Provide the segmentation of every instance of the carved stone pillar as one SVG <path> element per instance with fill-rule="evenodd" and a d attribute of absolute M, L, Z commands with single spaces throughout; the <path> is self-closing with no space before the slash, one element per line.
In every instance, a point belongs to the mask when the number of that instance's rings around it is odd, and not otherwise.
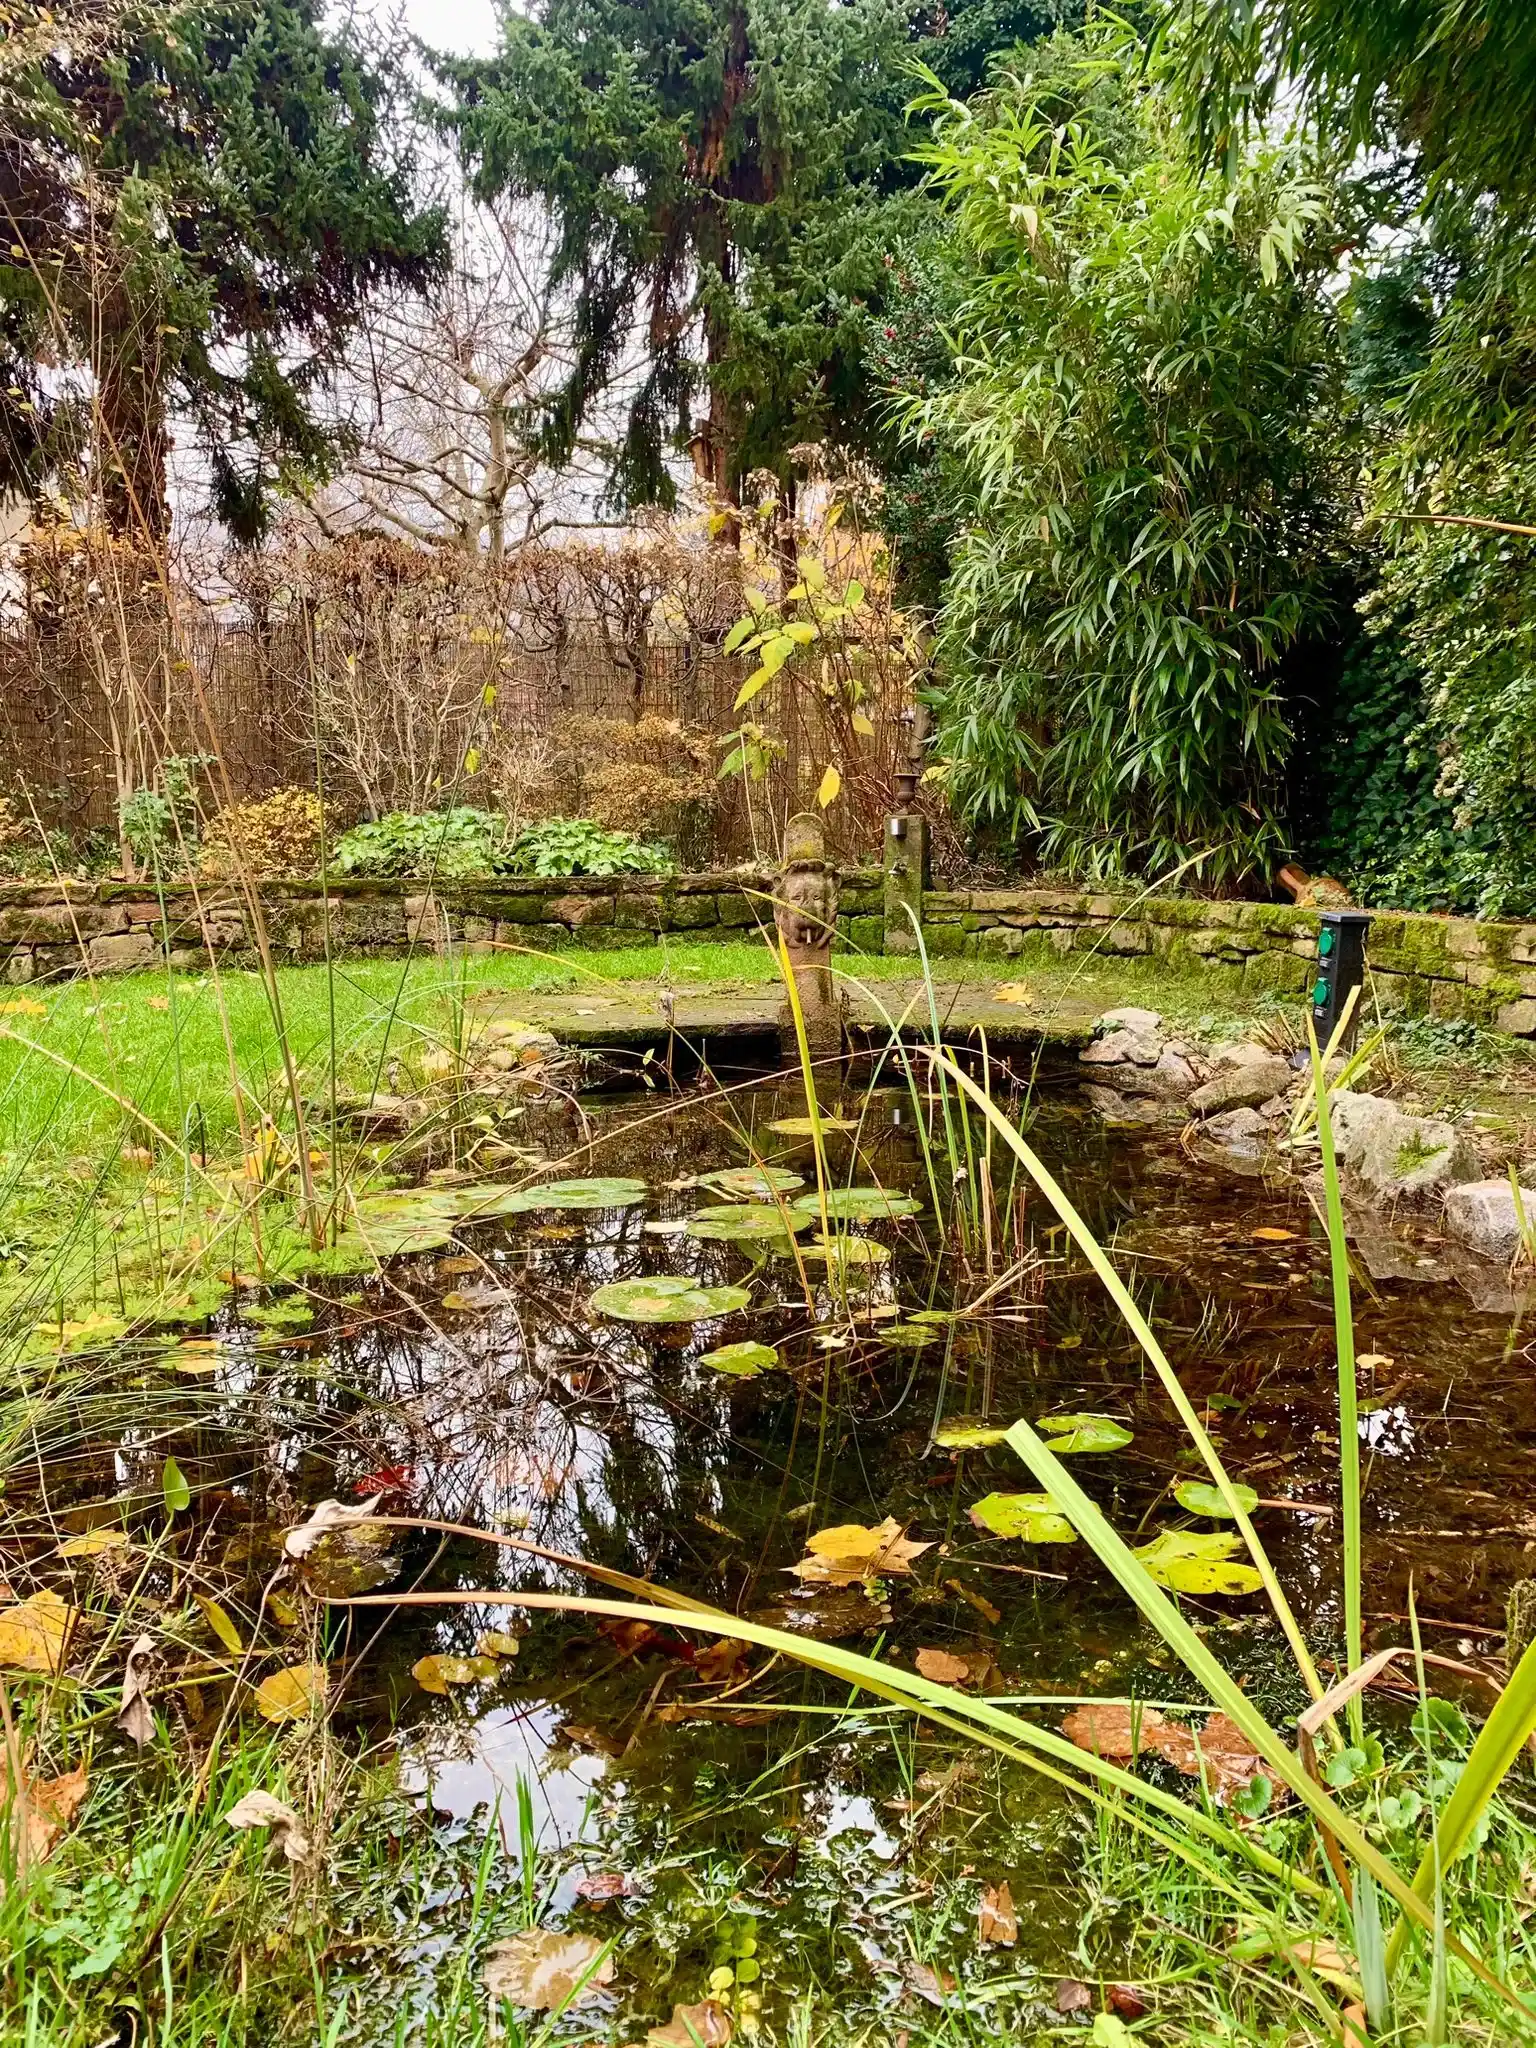
<path fill-rule="evenodd" d="M 786 828 L 784 865 L 775 890 L 775 921 L 788 953 L 812 1057 L 835 1055 L 841 1048 L 841 1011 L 834 989 L 829 957 L 836 930 L 838 891 L 836 871 L 827 863 L 823 822 L 815 813 L 801 813 L 790 819 Z M 780 1034 L 786 1057 L 797 1055 L 793 1016 L 787 998 L 780 1013 Z"/>

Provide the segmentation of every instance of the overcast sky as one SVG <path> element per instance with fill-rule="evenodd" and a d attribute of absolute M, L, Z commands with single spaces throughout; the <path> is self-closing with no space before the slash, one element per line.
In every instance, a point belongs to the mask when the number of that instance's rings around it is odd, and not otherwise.
<path fill-rule="evenodd" d="M 496 46 L 496 10 L 493 0 L 402 0 L 407 29 L 435 47 L 458 54 L 489 54 Z M 378 19 L 387 18 L 394 10 L 387 0 L 379 0 L 375 10 Z"/>

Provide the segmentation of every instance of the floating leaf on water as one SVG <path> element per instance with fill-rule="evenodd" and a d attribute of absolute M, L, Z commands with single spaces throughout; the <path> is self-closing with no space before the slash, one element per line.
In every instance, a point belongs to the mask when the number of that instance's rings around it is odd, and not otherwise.
<path fill-rule="evenodd" d="M 496 1675 L 500 1668 L 496 1656 L 485 1654 L 468 1657 L 449 1655 L 426 1655 L 412 1665 L 411 1671 L 419 1686 L 428 1693 L 446 1695 L 450 1687 L 475 1683 Z"/>
<path fill-rule="evenodd" d="M 900 1522 L 890 1516 L 874 1528 L 856 1524 L 836 1525 L 807 1537 L 808 1556 L 789 1569 L 802 1580 L 844 1586 L 879 1577 L 911 1574 L 911 1560 L 932 1547 L 931 1543 L 906 1540 Z"/>
<path fill-rule="evenodd" d="M 1111 1417 L 1093 1412 L 1041 1418 L 1034 1426 L 1049 1437 L 1049 1449 L 1059 1456 L 1105 1452 L 1122 1448 L 1133 1441 L 1133 1433 Z"/>
<path fill-rule="evenodd" d="M 224 1351 L 218 1339 L 201 1338 L 189 1340 L 160 1355 L 156 1362 L 183 1374 L 200 1376 L 216 1372 L 224 1361 Z"/>
<path fill-rule="evenodd" d="M 1251 1236 L 1256 1240 L 1267 1242 L 1288 1242 L 1297 1240 L 1298 1233 L 1292 1230 L 1279 1227 L 1265 1226 L 1254 1229 Z"/>
<path fill-rule="evenodd" d="M 824 1195 L 808 1193 L 796 1197 L 791 1206 L 793 1210 L 818 1219 L 824 1211 L 830 1221 L 860 1223 L 878 1221 L 915 1214 L 922 1205 L 912 1196 L 892 1192 L 876 1187 L 844 1187 L 826 1190 Z"/>
<path fill-rule="evenodd" d="M 334 1530 L 353 1528 L 372 1519 L 378 1506 L 380 1495 L 376 1494 L 359 1504 L 346 1504 L 334 1499 L 328 1499 L 318 1503 L 304 1523 L 288 1530 L 284 1538 L 284 1548 L 287 1555 L 294 1558 L 304 1558 L 325 1535 Z"/>
<path fill-rule="evenodd" d="M 937 1327 L 942 1327 L 959 1319 L 955 1311 L 926 1308 L 911 1311 L 907 1318 L 910 1322 Z"/>
<path fill-rule="evenodd" d="M 1009 1947 L 1016 1945 L 1019 1930 L 1017 1916 L 1008 1882 L 995 1886 L 989 1886 L 984 1890 L 979 1907 L 978 1939 L 982 1944 Z"/>
<path fill-rule="evenodd" d="M 594 1313 L 626 1321 L 647 1324 L 690 1323 L 730 1313 L 747 1307 L 751 1296 L 746 1288 L 726 1286 L 703 1287 L 683 1276 L 662 1276 L 611 1282 L 600 1287 L 589 1297 L 589 1309 Z"/>
<path fill-rule="evenodd" d="M 893 1616 L 889 1605 L 871 1598 L 863 1585 L 836 1586 L 816 1583 L 798 1586 L 781 1602 L 751 1612 L 750 1619 L 800 1637 L 822 1641 L 834 1641 L 875 1633 L 889 1624 Z"/>
<path fill-rule="evenodd" d="M 71 1356 L 89 1350 L 106 1348 L 124 1335 L 128 1324 L 122 1316 L 93 1312 L 81 1318 L 39 1323 L 35 1328 L 33 1348 L 41 1345 Z"/>
<path fill-rule="evenodd" d="M 707 1207 L 696 1212 L 686 1223 L 686 1233 L 697 1240 L 754 1243 L 786 1239 L 792 1234 L 810 1227 L 811 1218 L 767 1204 L 727 1203 Z"/>
<path fill-rule="evenodd" d="M 553 1181 L 536 1188 L 499 1190 L 493 1196 L 482 1190 L 480 1199 L 467 1202 L 459 1212 L 466 1220 L 543 1210 L 588 1212 L 637 1206 L 647 1200 L 647 1183 L 630 1176 L 614 1177 L 582 1177 Z"/>
<path fill-rule="evenodd" d="M 1241 1537 L 1234 1533 L 1163 1530 L 1149 1543 L 1132 1552 L 1157 1584 L 1184 1594 L 1237 1596 L 1257 1591 L 1263 1583 L 1259 1572 L 1250 1565 L 1230 1561 L 1241 1546 Z"/>
<path fill-rule="evenodd" d="M 126 1546 L 130 1539 L 124 1530 L 116 1528 L 98 1528 L 68 1539 L 59 1545 L 57 1554 L 64 1558 L 76 1558 L 91 1557 L 113 1549 Z"/>
<path fill-rule="evenodd" d="M 789 1170 L 761 1165 L 752 1165 L 727 1169 L 700 1176 L 696 1185 L 732 1198 L 747 1200 L 771 1199 L 775 1195 L 792 1193 L 805 1185 L 804 1176 Z"/>
<path fill-rule="evenodd" d="M 1174 1488 L 1174 1499 L 1189 1512 L 1212 1518 L 1231 1519 L 1232 1511 L 1218 1488 L 1211 1483 L 1186 1479 Z M 1251 1513 L 1258 1503 L 1259 1496 L 1255 1490 L 1245 1485 L 1234 1484 L 1233 1491 L 1245 1513 Z"/>
<path fill-rule="evenodd" d="M 1004 1442 L 1010 1424 L 998 1425 L 986 1419 L 960 1416 L 941 1424 L 933 1433 L 932 1443 L 939 1448 L 962 1450 L 986 1448 Z"/>
<path fill-rule="evenodd" d="M 382 1524 L 365 1522 L 355 1526 L 334 1528 L 322 1534 L 310 1549 L 304 1561 L 304 1579 L 311 1590 L 329 1599 L 347 1599 L 379 1588 L 396 1578 L 401 1564 L 392 1547 L 396 1533 Z"/>
<path fill-rule="evenodd" d="M 503 1659 L 514 1657 L 520 1653 L 520 1638 L 508 1631 L 493 1629 L 484 1631 L 477 1637 L 474 1647 L 475 1655 L 480 1658 Z"/>
<path fill-rule="evenodd" d="M 694 2005 L 674 2004 L 670 2023 L 649 2029 L 646 2038 L 649 2048 L 726 2048 L 733 2035 L 733 2021 L 725 2006 L 711 1998 Z"/>
<path fill-rule="evenodd" d="M 875 1331 L 878 1342 L 893 1348 L 920 1348 L 940 1340 L 943 1332 L 934 1326 L 908 1319 L 886 1324 Z"/>
<path fill-rule="evenodd" d="M 79 1614 L 52 1590 L 42 1590 L 0 1613 L 0 1667 L 55 1675 L 63 1666 L 68 1639 Z"/>
<path fill-rule="evenodd" d="M 1158 1710 L 1131 1702 L 1095 1701 L 1076 1709 L 1063 1723 L 1062 1733 L 1071 1741 L 1110 1761 L 1126 1761 L 1141 1753 L 1155 1752 L 1192 1779 L 1203 1776 L 1218 1804 L 1247 1793 L 1254 1780 L 1264 1775 L 1264 1764 L 1246 1736 L 1225 1713 L 1212 1714 L 1201 1728 L 1168 1720 Z"/>
<path fill-rule="evenodd" d="M 909 1957 L 902 1965 L 902 1976 L 906 1987 L 933 2005 L 942 2007 L 956 1987 L 956 1979 L 950 1974 Z"/>
<path fill-rule="evenodd" d="M 306 1719 L 324 1703 L 327 1689 L 327 1673 L 324 1665 L 311 1662 L 283 1668 L 264 1679 L 256 1690 L 256 1704 L 263 1717 L 272 1722 L 279 1723 Z"/>
<path fill-rule="evenodd" d="M 1070 1543 L 1076 1541 L 1076 1534 L 1069 1520 L 1058 1512 L 1050 1495 L 1043 1493 L 1012 1494 L 995 1492 L 985 1496 L 971 1507 L 968 1514 L 974 1526 L 997 1535 L 1035 1543 Z"/>
<path fill-rule="evenodd" d="M 563 1934 L 552 1930 L 531 1929 L 490 1945 L 484 1960 L 484 1981 L 493 2011 L 505 2001 L 524 2009 L 556 2011 L 584 2001 L 613 1980 L 614 1963 L 603 1942 L 588 1936 Z"/>
<path fill-rule="evenodd" d="M 415 1222 L 389 1217 L 374 1217 L 362 1212 L 355 1227 L 339 1234 L 335 1250 L 344 1254 L 364 1253 L 380 1259 L 417 1255 L 437 1250 L 453 1241 L 453 1224 L 447 1218 L 427 1218 Z"/>
<path fill-rule="evenodd" d="M 359 1216 L 369 1222 L 390 1222 L 418 1223 L 436 1219 L 451 1220 L 460 1213 L 461 1205 L 459 1198 L 463 1191 L 445 1187 L 428 1186 L 369 1191 L 358 1197 L 357 1208 Z"/>
<path fill-rule="evenodd" d="M 710 1351 L 702 1355 L 700 1362 L 716 1370 L 738 1377 L 751 1377 L 780 1364 L 779 1353 L 775 1347 L 755 1340 L 743 1340 Z"/>
<path fill-rule="evenodd" d="M 971 1666 L 968 1657 L 925 1646 L 917 1651 L 914 1661 L 918 1673 L 936 1683 L 947 1685 L 963 1685 L 971 1676 Z"/>
<path fill-rule="evenodd" d="M 816 1127 L 809 1115 L 788 1117 L 772 1121 L 767 1128 L 778 1135 L 803 1138 L 813 1137 Z M 857 1131 L 859 1123 L 824 1112 L 820 1118 L 820 1128 L 823 1133 L 848 1133 Z"/>
<path fill-rule="evenodd" d="M 803 1245 L 788 1243 L 770 1247 L 781 1257 L 799 1256 L 806 1264 L 822 1264 L 843 1269 L 844 1273 L 860 1268 L 870 1268 L 887 1264 L 892 1256 L 890 1247 L 878 1241 L 855 1234 L 835 1235 L 831 1239 L 819 1233 L 812 1241 Z"/>

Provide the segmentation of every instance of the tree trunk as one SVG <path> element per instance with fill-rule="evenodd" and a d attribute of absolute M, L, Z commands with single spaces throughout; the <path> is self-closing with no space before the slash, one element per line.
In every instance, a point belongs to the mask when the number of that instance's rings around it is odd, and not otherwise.
<path fill-rule="evenodd" d="M 136 304 L 125 286 L 118 284 L 104 300 L 97 363 L 97 431 L 103 517 L 109 533 L 157 554 L 164 548 L 169 526 L 167 479 L 168 438 L 161 375 L 162 352 L 157 307 Z"/>

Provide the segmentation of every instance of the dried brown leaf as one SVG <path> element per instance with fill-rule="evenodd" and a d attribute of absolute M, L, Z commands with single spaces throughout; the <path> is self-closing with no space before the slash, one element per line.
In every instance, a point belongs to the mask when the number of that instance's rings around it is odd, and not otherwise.
<path fill-rule="evenodd" d="M 1054 2005 L 1058 2013 L 1064 2014 L 1091 2009 L 1093 2002 L 1093 1995 L 1089 1986 L 1083 1981 L 1064 1977 L 1058 1981 L 1055 1988 Z"/>
<path fill-rule="evenodd" d="M 1246 1789 L 1256 1776 L 1267 1772 L 1262 1759 L 1238 1726 L 1225 1713 L 1212 1714 L 1202 1728 L 1171 1722 L 1156 1710 L 1106 1700 L 1079 1707 L 1063 1721 L 1063 1732 L 1070 1740 L 1108 1760 L 1125 1761 L 1140 1753 L 1157 1753 L 1186 1775 L 1198 1779 L 1203 1774 L 1213 1799 L 1221 1805 Z"/>
<path fill-rule="evenodd" d="M 484 1980 L 493 2011 L 506 1999 L 519 2008 L 552 2011 L 585 2001 L 613 1979 L 614 1963 L 603 1942 L 588 1936 L 532 1928 L 492 1945 L 485 1955 Z"/>
<path fill-rule="evenodd" d="M 789 1569 L 797 1576 L 809 1582 L 845 1586 L 877 1577 L 910 1574 L 912 1560 L 933 1546 L 929 1543 L 913 1543 L 904 1537 L 901 1524 L 889 1517 L 874 1527 L 856 1524 L 838 1525 L 818 1532 L 807 1539 L 808 1556 Z"/>
<path fill-rule="evenodd" d="M 918 1650 L 914 1659 L 918 1673 L 936 1683 L 951 1685 L 963 1685 L 971 1678 L 971 1662 L 969 1658 L 939 1649 L 925 1647 Z"/>
<path fill-rule="evenodd" d="M 695 2005 L 674 2004 L 671 2020 L 666 2025 L 650 2029 L 646 2040 L 654 2048 L 725 2048 L 732 2038 L 734 2028 L 729 2012 L 715 2000 L 707 1999 Z"/>
<path fill-rule="evenodd" d="M 149 1674 L 155 1658 L 154 1641 L 148 1634 L 141 1633 L 129 1649 L 125 1663 L 120 1707 L 115 1724 L 140 1750 L 154 1738 L 154 1719 L 149 1700 Z"/>
<path fill-rule="evenodd" d="M 245 1794 L 225 1815 L 226 1824 L 237 1830 L 270 1828 L 287 1861 L 301 1865 L 309 1856 L 310 1844 L 297 1813 L 293 1808 L 273 1795 L 258 1789 Z"/>
<path fill-rule="evenodd" d="M 979 1940 L 984 1944 L 1011 1947 L 1017 1943 L 1019 1928 L 1008 1882 L 984 1890 L 979 1909 Z"/>
<path fill-rule="evenodd" d="M 25 1788 L 27 1827 L 27 1854 L 30 1862 L 37 1863 L 47 1859 L 88 1795 L 89 1781 L 86 1768 L 82 1766 L 73 1771 L 50 1780 L 32 1781 Z"/>
<path fill-rule="evenodd" d="M 931 2004 L 941 2007 L 945 2005 L 949 1994 L 955 1989 L 956 1979 L 948 1973 L 910 1958 L 902 1965 L 902 1977 L 907 1988 Z"/>

